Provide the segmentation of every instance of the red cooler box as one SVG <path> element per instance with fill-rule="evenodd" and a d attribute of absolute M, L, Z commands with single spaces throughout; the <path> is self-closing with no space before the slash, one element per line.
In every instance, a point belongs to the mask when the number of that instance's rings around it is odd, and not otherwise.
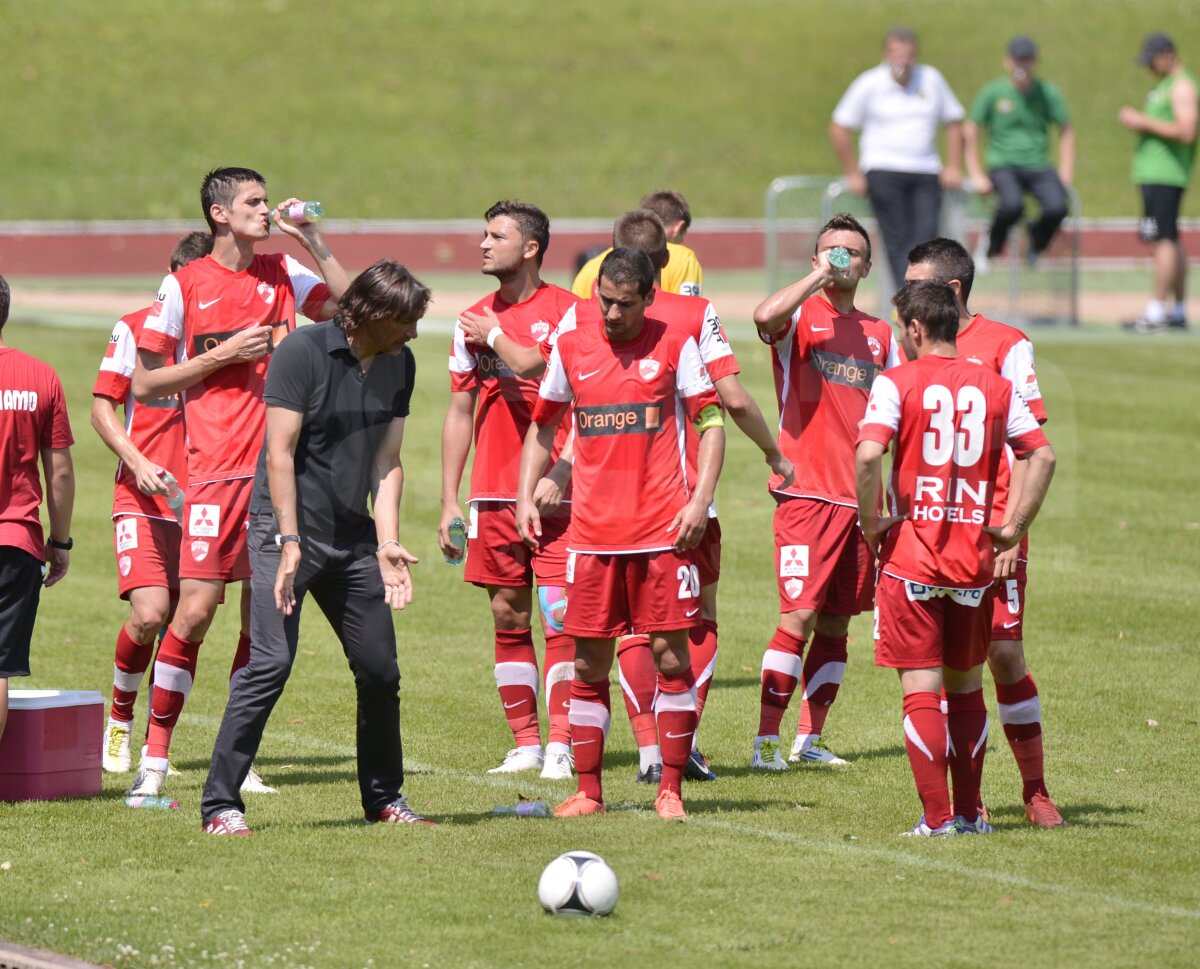
<path fill-rule="evenodd" d="M 104 702 L 100 693 L 92 691 L 10 690 L 7 726 L 0 740 L 0 801 L 46 800 L 98 795 L 102 787 L 101 745 L 104 728 Z"/>

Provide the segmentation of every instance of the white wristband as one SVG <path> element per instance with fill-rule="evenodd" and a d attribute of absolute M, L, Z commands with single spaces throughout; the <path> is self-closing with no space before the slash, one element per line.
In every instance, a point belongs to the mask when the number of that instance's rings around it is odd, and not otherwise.
<path fill-rule="evenodd" d="M 495 343 L 498 337 L 501 335 L 502 331 L 500 327 L 496 326 L 490 330 L 486 338 L 486 342 L 489 348 L 494 349 Z"/>
<path fill-rule="evenodd" d="M 401 543 L 396 539 L 388 539 L 383 542 L 378 544 L 377 548 L 377 552 L 381 551 L 387 546 L 393 544 L 400 546 Z"/>

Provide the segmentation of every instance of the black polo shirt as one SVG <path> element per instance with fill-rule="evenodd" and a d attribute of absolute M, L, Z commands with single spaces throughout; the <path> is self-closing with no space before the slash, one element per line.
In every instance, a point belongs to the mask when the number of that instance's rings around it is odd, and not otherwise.
<path fill-rule="evenodd" d="M 295 454 L 298 522 L 300 533 L 341 549 L 375 541 L 374 524 L 368 510 L 373 458 L 391 420 L 408 416 L 415 375 L 415 358 L 407 346 L 398 354 L 375 355 L 365 375 L 342 330 L 331 321 L 304 327 L 287 336 L 272 353 L 264 394 L 266 406 L 283 408 L 305 415 Z M 251 502 L 251 515 L 273 517 L 266 473 L 266 444 L 260 453 Z"/>

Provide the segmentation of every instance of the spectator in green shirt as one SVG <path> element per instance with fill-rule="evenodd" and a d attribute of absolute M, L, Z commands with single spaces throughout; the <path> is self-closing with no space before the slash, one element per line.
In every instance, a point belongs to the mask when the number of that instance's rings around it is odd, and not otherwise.
<path fill-rule="evenodd" d="M 976 269 L 1003 251 L 1009 231 L 1023 216 L 1025 192 L 1033 195 L 1040 207 L 1039 217 L 1028 225 L 1029 241 L 1027 256 L 1031 265 L 1051 241 L 1068 212 L 1067 186 L 1072 184 L 1076 137 L 1063 96 L 1057 87 L 1034 76 L 1038 52 L 1032 39 L 1021 35 L 1011 41 L 1004 62 L 1008 75 L 987 84 L 977 95 L 969 111 L 964 130 L 967 169 L 973 186 L 980 195 L 997 194 L 997 206 L 988 236 L 986 252 L 981 244 Z M 1059 163 L 1056 171 L 1049 159 L 1049 129 L 1053 124 L 1059 127 Z M 981 130 L 987 133 L 987 175 L 980 163 L 979 136 Z"/>
<path fill-rule="evenodd" d="M 1171 328 L 1186 329 L 1186 256 L 1178 235 L 1178 218 L 1183 195 L 1189 183 L 1196 154 L 1198 102 L 1196 77 L 1182 66 L 1172 39 L 1158 32 L 1147 37 L 1138 64 L 1149 68 L 1159 81 L 1147 97 L 1143 112 L 1127 105 L 1119 111 L 1118 121 L 1138 135 L 1133 162 L 1133 180 L 1140 188 L 1143 201 L 1143 217 L 1138 231 L 1141 238 L 1154 246 L 1155 274 L 1153 295 L 1142 316 L 1127 326 L 1138 332 L 1156 332 Z"/>

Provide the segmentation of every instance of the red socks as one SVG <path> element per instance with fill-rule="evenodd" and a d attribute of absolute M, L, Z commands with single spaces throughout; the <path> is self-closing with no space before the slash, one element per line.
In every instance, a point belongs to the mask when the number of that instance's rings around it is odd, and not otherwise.
<path fill-rule="evenodd" d="M 689 652 L 691 660 L 691 671 L 696 687 L 696 703 L 697 723 L 701 717 L 709 689 L 715 672 L 718 649 L 718 626 L 715 620 L 704 619 L 701 625 L 689 629 Z"/>
<path fill-rule="evenodd" d="M 1044 780 L 1044 758 L 1042 716 L 1037 686 L 1029 673 L 1015 684 L 995 683 L 999 718 L 1005 734 L 1016 760 L 1023 782 L 1023 801 L 1028 802 L 1035 793 L 1049 796 Z"/>
<path fill-rule="evenodd" d="M 618 674 L 636 745 L 641 748 L 658 746 L 659 740 L 653 704 L 658 681 L 656 668 L 648 637 L 634 634 L 622 640 L 617 647 Z"/>
<path fill-rule="evenodd" d="M 815 739 L 820 736 L 830 707 L 836 698 L 843 678 L 848 656 L 846 637 L 830 637 L 817 632 L 813 636 L 802 670 L 802 680 L 803 688 L 797 733 L 798 737 Z"/>
<path fill-rule="evenodd" d="M 778 627 L 764 654 L 762 664 L 759 736 L 778 736 L 783 715 L 798 684 L 801 673 L 801 657 L 805 642 Z"/>
<path fill-rule="evenodd" d="M 538 676 L 536 657 L 531 630 L 527 628 L 522 630 L 495 630 L 495 656 L 494 677 L 506 717 L 518 747 L 541 747 L 537 702 Z"/>
<path fill-rule="evenodd" d="M 659 792 L 670 790 L 680 795 L 683 771 L 692 749 L 692 742 L 698 719 L 695 682 L 690 669 L 683 676 L 667 677 L 658 673 L 658 695 L 654 704 L 662 756 L 662 779 Z"/>
<path fill-rule="evenodd" d="M 570 744 L 569 714 L 571 695 L 571 684 L 574 674 L 575 643 L 573 637 L 560 633 L 549 633 L 546 638 L 545 655 L 545 692 L 549 726 L 548 741 Z"/>
<path fill-rule="evenodd" d="M 603 801 L 601 776 L 605 743 L 611 720 L 611 709 L 609 683 L 606 679 L 593 684 L 575 678 L 571 683 L 570 724 L 575 767 L 579 785 L 579 792 L 594 800 Z"/>
<path fill-rule="evenodd" d="M 231 682 L 236 674 L 248 665 L 250 658 L 251 639 L 246 633 L 242 632 L 239 636 L 237 645 L 231 666 L 229 677 Z"/>
<path fill-rule="evenodd" d="M 150 718 L 147 739 L 147 758 L 162 760 L 161 768 L 165 769 L 171 737 L 194 680 L 201 643 L 181 640 L 169 628 L 163 639 L 155 665 Z"/>
<path fill-rule="evenodd" d="M 953 813 L 973 821 L 978 813 L 980 801 L 980 787 L 988 730 L 987 713 L 982 689 L 967 693 L 947 693 L 947 728 L 950 740 L 949 768 L 953 786 Z"/>
<path fill-rule="evenodd" d="M 906 749 L 927 825 L 936 829 L 951 819 L 950 799 L 947 778 L 947 728 L 946 715 L 942 713 L 940 696 L 933 692 L 915 692 L 903 698 L 903 722 Z M 971 808 L 973 818 L 977 805 Z"/>
<path fill-rule="evenodd" d="M 132 722 L 138 692 L 153 655 L 154 639 L 144 645 L 130 637 L 123 624 L 117 638 L 114 657 L 113 696 L 110 712 L 110 720 Z"/>

